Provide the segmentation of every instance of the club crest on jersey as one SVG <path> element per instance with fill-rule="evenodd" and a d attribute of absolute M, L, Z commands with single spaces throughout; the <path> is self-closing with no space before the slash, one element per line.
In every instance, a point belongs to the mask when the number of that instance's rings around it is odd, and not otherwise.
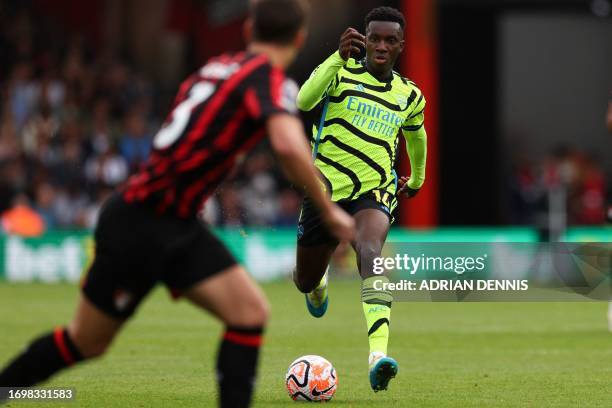
<path fill-rule="evenodd" d="M 396 96 L 396 100 L 401 109 L 401 110 L 405 110 L 407 107 L 408 103 L 408 99 L 407 97 L 403 95 L 398 95 L 400 96 Z"/>

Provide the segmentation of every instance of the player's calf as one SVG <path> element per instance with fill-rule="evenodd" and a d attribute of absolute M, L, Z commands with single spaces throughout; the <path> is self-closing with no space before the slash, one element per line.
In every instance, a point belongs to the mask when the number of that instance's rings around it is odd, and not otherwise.
<path fill-rule="evenodd" d="M 238 301 L 238 310 L 225 320 L 226 328 L 219 349 L 217 360 L 217 374 L 218 378 L 220 403 L 221 407 L 247 407 L 250 403 L 256 376 L 256 372 L 260 347 L 262 343 L 264 328 L 269 318 L 269 306 L 265 298 L 254 297 L 249 300 Z"/>
<path fill-rule="evenodd" d="M 57 328 L 57 329 L 34 340 L 32 342 L 24 352 L 14 358 L 0 373 L 0 387 L 29 387 L 41 383 L 60 370 L 73 365 L 83 360 L 83 356 L 69 335 L 65 328 Z"/>
<path fill-rule="evenodd" d="M 78 305 L 75 317 L 69 328 L 59 328 L 36 339 L 29 345 L 27 349 L 13 359 L 0 373 L 0 387 L 29 387 L 41 383 L 54 374 L 83 360 L 99 356 L 103 354 L 123 323 L 123 320 L 112 318 L 96 308 L 90 301 L 82 297 Z"/>
<path fill-rule="evenodd" d="M 333 253 L 338 245 L 336 241 L 326 243 L 312 246 L 297 245 L 296 266 L 293 273 L 293 281 L 300 292 L 307 294 L 316 289 L 320 284 L 327 270 Z"/>
<path fill-rule="evenodd" d="M 186 297 L 196 304 L 210 311 L 226 325 L 220 344 L 216 364 L 219 389 L 220 406 L 236 408 L 248 407 L 253 392 L 260 346 L 261 346 L 264 328 L 269 318 L 269 305 L 263 293 L 252 280 L 244 269 L 238 265 L 234 265 L 199 283 L 185 293 Z"/>
<path fill-rule="evenodd" d="M 370 348 L 369 362 L 370 374 L 369 374 L 371 386 L 374 391 L 385 390 L 390 380 L 397 374 L 398 368 L 397 362 L 386 356 L 389 336 L 390 315 L 393 298 L 391 292 L 377 288 L 376 281 L 389 282 L 388 278 L 384 276 L 372 276 L 362 281 L 362 304 L 368 330 L 368 337 Z"/>
<path fill-rule="evenodd" d="M 220 406 L 230 408 L 249 407 L 253 391 L 260 348 L 263 338 L 263 326 L 253 327 L 228 326 L 225 330 L 219 349 L 217 361 L 217 373 L 219 388 Z"/>

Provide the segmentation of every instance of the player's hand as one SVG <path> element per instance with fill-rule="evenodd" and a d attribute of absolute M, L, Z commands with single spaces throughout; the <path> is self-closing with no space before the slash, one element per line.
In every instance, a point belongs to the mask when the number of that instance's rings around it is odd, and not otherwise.
<path fill-rule="evenodd" d="M 349 27 L 341 36 L 339 46 L 339 52 L 341 56 L 345 61 L 349 59 L 351 55 L 355 56 L 359 55 L 361 51 L 359 47 L 365 48 L 365 36 L 361 34 L 353 28 Z"/>
<path fill-rule="evenodd" d="M 413 189 L 409 187 L 407 183 L 408 183 L 409 178 L 405 176 L 402 176 L 398 181 L 398 186 L 397 195 L 400 196 L 404 196 L 408 198 L 412 198 L 418 193 L 419 189 Z"/>
<path fill-rule="evenodd" d="M 336 204 L 332 204 L 327 211 L 323 214 L 322 219 L 331 234 L 339 240 L 353 241 L 355 234 L 355 222 L 353 218 Z"/>

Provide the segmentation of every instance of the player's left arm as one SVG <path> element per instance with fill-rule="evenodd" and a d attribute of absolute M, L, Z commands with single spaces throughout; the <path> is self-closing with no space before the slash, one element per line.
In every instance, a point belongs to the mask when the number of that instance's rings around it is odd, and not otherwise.
<path fill-rule="evenodd" d="M 409 177 L 401 177 L 398 183 L 398 195 L 403 194 L 410 198 L 415 196 L 424 183 L 426 170 L 427 148 L 427 136 L 424 124 L 424 117 L 425 99 L 420 97 L 413 111 L 406 120 L 402 126 L 402 133 L 406 140 L 406 147 L 409 158 L 411 172 Z"/>

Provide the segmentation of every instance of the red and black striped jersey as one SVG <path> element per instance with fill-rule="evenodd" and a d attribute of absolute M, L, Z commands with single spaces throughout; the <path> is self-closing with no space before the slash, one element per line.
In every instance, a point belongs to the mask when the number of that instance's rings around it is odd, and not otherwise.
<path fill-rule="evenodd" d="M 298 87 L 293 81 L 286 79 L 282 70 L 271 65 L 266 55 L 244 53 L 226 54 L 212 59 L 197 72 L 192 75 L 181 84 L 172 109 L 164 124 L 154 138 L 152 152 L 140 171 L 128 179 L 123 195 L 126 202 L 144 202 L 154 205 L 159 213 L 171 212 L 180 217 L 195 217 L 203 203 L 230 172 L 240 154 L 250 149 L 264 137 L 266 121 L 270 115 L 283 112 L 296 115 L 295 99 Z"/>

